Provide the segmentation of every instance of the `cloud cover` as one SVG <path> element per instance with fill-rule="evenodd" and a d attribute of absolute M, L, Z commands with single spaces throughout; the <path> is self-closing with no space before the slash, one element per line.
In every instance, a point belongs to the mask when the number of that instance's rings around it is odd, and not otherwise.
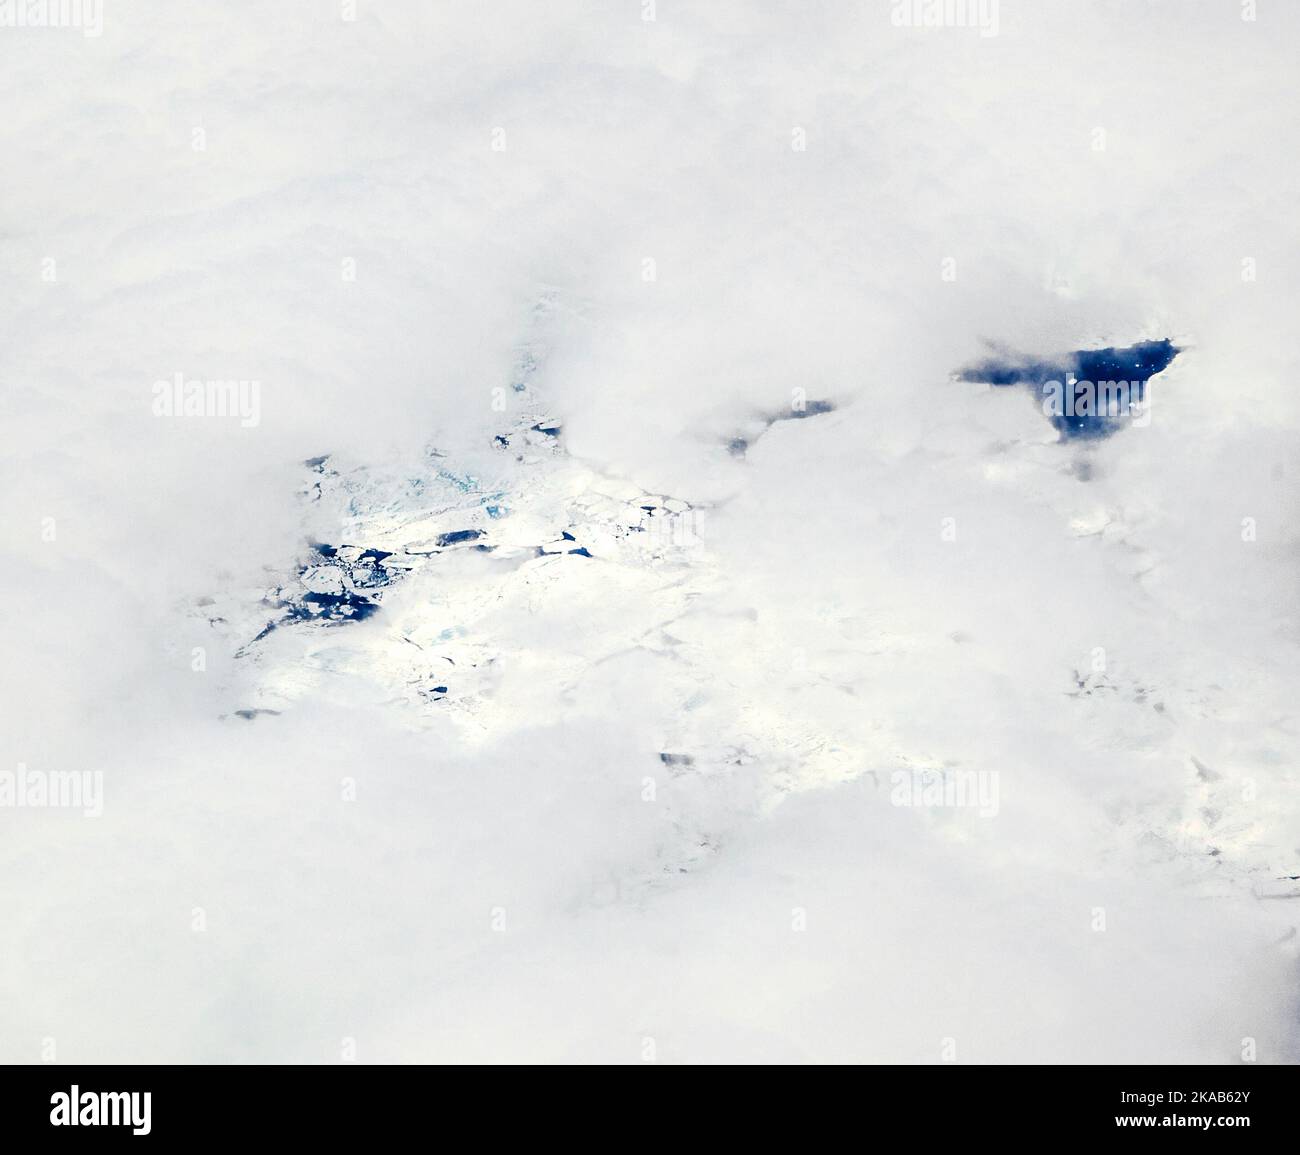
<path fill-rule="evenodd" d="M 3 341 L 4 764 L 105 772 L 104 817 L 4 812 L 0 1058 L 33 1062 L 49 1037 L 68 1061 L 336 1061 L 347 1037 L 363 1060 L 641 1060 L 648 1037 L 659 1060 L 937 1061 L 949 1037 L 962 1061 L 1237 1061 L 1248 1036 L 1265 1062 L 1296 1058 L 1290 902 L 1258 900 L 1257 886 L 1300 871 L 1295 793 L 1295 352 L 1285 339 L 1296 298 L 1294 119 L 1287 69 L 1297 14 L 1271 8 L 1253 23 L 1228 4 L 1001 3 L 998 32 L 894 27 L 889 4 L 695 5 L 494 4 L 473 7 L 360 2 L 355 22 L 313 5 L 112 4 L 98 38 L 70 29 L 3 29 Z M 306 457 L 419 475 L 430 444 L 468 473 L 498 472 L 553 527 L 597 484 L 703 506 L 701 541 L 666 564 L 616 552 L 502 573 L 494 560 L 459 552 L 389 597 L 383 613 L 250 669 L 199 603 L 249 607 L 290 572 L 321 516 L 302 504 Z M 1065 445 L 1024 395 L 951 380 L 991 342 L 1037 354 L 1165 337 L 1187 350 L 1153 384 L 1153 421 L 1092 446 Z M 404 631 L 474 622 L 490 678 L 440 711 L 391 704 Z M 890 775 L 946 767 L 999 773 L 999 815 L 891 807 Z M 176 375 L 261 382 L 260 422 L 154 417 L 151 387 Z M 564 422 L 561 456 L 515 471 L 491 447 L 528 400 Z M 238 719 L 269 680 L 294 687 L 281 714 Z M 796 389 L 834 410 L 787 421 Z M 677 774 L 662 752 L 696 756 Z"/>

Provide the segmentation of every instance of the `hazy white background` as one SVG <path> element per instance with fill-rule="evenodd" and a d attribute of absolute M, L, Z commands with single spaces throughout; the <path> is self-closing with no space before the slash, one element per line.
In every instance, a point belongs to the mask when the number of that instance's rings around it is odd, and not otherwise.
<path fill-rule="evenodd" d="M 0 810 L 0 1059 L 31 1063 L 51 1037 L 65 1061 L 337 1061 L 345 1037 L 365 1060 L 641 1060 L 649 1037 L 659 1060 L 938 1061 L 946 1037 L 962 1061 L 1238 1061 L 1248 1036 L 1264 1061 L 1295 1060 L 1295 954 L 1272 946 L 1295 920 L 1287 901 L 1257 902 L 1250 881 L 1300 873 L 1296 794 L 1296 113 L 1292 79 L 1300 9 L 1264 0 L 1250 22 L 1236 0 L 1002 0 L 998 31 L 895 28 L 889 2 L 660 4 L 649 23 L 639 2 L 432 4 L 360 0 L 352 22 L 334 5 L 110 1 L 99 38 L 66 28 L 0 29 L 0 383 L 3 387 L 1 757 L 7 766 L 105 771 L 105 816 Z M 640 799 L 681 708 L 654 660 L 634 656 L 579 676 L 577 697 L 535 686 L 499 703 L 510 724 L 472 745 L 450 719 L 413 729 L 359 688 L 250 724 L 228 718 L 228 653 L 191 672 L 197 598 L 260 586 L 292 564 L 302 537 L 301 458 L 406 459 L 430 441 L 451 452 L 480 453 L 541 293 L 561 301 L 535 387 L 564 420 L 567 450 L 590 469 L 697 502 L 709 501 L 707 560 L 718 586 L 690 641 L 726 721 L 769 742 L 755 766 L 722 781 L 663 780 L 660 804 Z M 1087 451 L 1061 444 L 1024 394 L 952 384 L 948 374 L 994 341 L 1042 353 L 1168 335 L 1187 350 L 1154 385 L 1154 419 Z M 902 764 L 951 765 L 1000 773 L 998 817 L 900 810 L 875 783 Z M 154 418 L 151 385 L 174 374 L 261 381 L 262 423 Z M 597 576 L 501 655 L 506 667 L 590 627 L 597 653 L 605 599 Z M 775 805 L 786 728 L 869 753 L 851 774 L 806 777 Z M 721 447 L 753 414 L 787 411 L 794 387 L 838 404 L 834 414 L 775 426 L 739 460 Z M 708 828 L 715 850 L 686 872 L 635 885 L 683 828 Z M 1100 645 L 1115 688 L 1082 700 L 1065 696 Z M 1197 896 L 1207 871 L 1230 880 L 1219 899 Z M 1191 757 L 1220 775 L 1209 796 Z"/>

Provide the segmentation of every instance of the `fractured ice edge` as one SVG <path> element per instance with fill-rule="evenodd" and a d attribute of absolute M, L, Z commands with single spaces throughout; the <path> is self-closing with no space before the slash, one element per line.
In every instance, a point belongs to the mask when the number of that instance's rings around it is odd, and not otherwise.
<path fill-rule="evenodd" d="M 638 650 L 652 656 L 663 671 L 657 677 L 682 720 L 661 751 L 647 750 L 647 771 L 671 780 L 689 771 L 699 790 L 661 808 L 671 831 L 656 862 L 635 871 L 644 885 L 685 870 L 718 847 L 712 828 L 720 796 L 756 805 L 757 746 L 789 747 L 791 726 L 775 712 L 759 724 L 725 714 L 729 698 L 712 693 L 704 644 L 712 604 L 724 617 L 735 613 L 701 536 L 703 507 L 603 475 L 565 452 L 561 424 L 547 415 L 528 382 L 538 363 L 532 350 L 521 358 L 513 399 L 514 415 L 487 438 L 472 471 L 430 447 L 412 468 L 351 463 L 326 454 L 303 462 L 309 479 L 300 494 L 306 524 L 344 527 L 327 542 L 311 535 L 285 575 L 260 597 L 238 591 L 204 599 L 196 611 L 236 658 L 229 715 L 238 724 L 265 724 L 305 699 L 391 708 L 397 724 L 415 728 L 452 723 L 467 747 L 490 742 L 531 720 L 552 718 L 556 709 L 584 711 L 582 685 L 607 662 Z M 792 766 L 827 744 L 809 733 L 803 748 L 770 755 L 764 769 Z M 512 678 L 509 706 L 500 705 L 497 693 L 505 678 Z M 746 430 L 752 438 L 776 418 L 764 418 Z"/>
<path fill-rule="evenodd" d="M 406 662 L 384 661 L 384 671 L 402 676 L 392 687 L 396 697 L 416 705 L 451 698 L 469 714 L 482 707 L 497 652 L 475 625 L 509 597 L 573 579 L 558 569 L 598 562 L 641 574 L 644 586 L 680 585 L 681 551 L 695 544 L 699 510 L 685 502 L 602 477 L 569 459 L 561 446 L 560 425 L 533 412 L 492 437 L 500 462 L 490 478 L 456 469 L 437 449 L 427 449 L 422 469 L 407 471 L 337 463 L 329 454 L 303 463 L 313 476 L 302 495 L 306 503 L 328 510 L 321 520 L 349 527 L 338 542 L 309 541 L 291 573 L 259 602 L 265 622 L 235 653 L 270 673 L 284 653 L 272 653 L 286 635 L 299 634 L 280 650 L 300 651 L 307 668 L 319 657 L 340 657 L 326 631 L 363 622 L 389 609 L 384 635 L 411 646 Z M 307 690 L 310 677 L 273 678 L 261 692 L 286 704 Z"/>

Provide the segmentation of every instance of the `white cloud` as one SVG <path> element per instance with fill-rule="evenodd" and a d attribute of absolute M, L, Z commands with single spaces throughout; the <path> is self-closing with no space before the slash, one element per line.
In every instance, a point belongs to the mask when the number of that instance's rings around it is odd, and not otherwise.
<path fill-rule="evenodd" d="M 887 2 L 756 12 L 748 5 L 597 6 L 360 4 L 355 24 L 320 6 L 145 5 L 109 5 L 99 38 L 57 28 L 0 30 L 12 92 L 0 128 L 3 243 L 4 556 L 6 765 L 104 772 L 104 816 L 1 810 L 6 887 L 0 916 L 0 1057 L 31 1061 L 50 1035 L 67 1061 L 334 1060 L 349 1036 L 363 1059 L 639 1060 L 648 1037 L 660 1059 L 937 1060 L 941 1038 L 956 1037 L 959 1061 L 1236 1061 L 1243 1036 L 1259 1038 L 1261 1062 L 1295 1057 L 1288 900 L 1257 901 L 1254 887 L 1300 871 L 1295 793 L 1295 357 L 1286 340 L 1295 293 L 1287 38 L 1218 4 L 1001 3 L 998 31 L 893 27 Z M 1029 397 L 948 379 L 991 341 L 1038 354 L 1164 335 L 1186 350 L 1155 384 L 1153 421 L 1092 446 L 1059 445 Z M 245 659 L 233 655 L 276 612 L 258 599 L 291 576 L 307 535 L 393 549 L 472 514 L 499 552 L 448 551 L 412 572 L 364 624 L 287 628 Z M 889 806 L 889 772 L 945 766 L 999 775 L 998 815 Z M 260 420 L 153 417 L 152 386 L 175 376 L 260 382 Z M 645 496 L 702 506 L 699 540 L 656 559 L 620 528 Z M 325 453 L 359 488 L 304 507 L 305 458 Z M 435 648 L 458 660 L 441 703 L 418 699 Z M 594 557 L 527 558 L 568 526 Z M 464 500 L 439 490 L 439 465 L 481 480 Z M 563 451 L 522 432 L 543 415 L 563 423 Z M 428 524 L 409 525 L 411 477 L 428 484 Z M 787 421 L 794 389 L 834 411 Z M 482 521 L 489 483 L 500 483 L 510 515 Z"/>

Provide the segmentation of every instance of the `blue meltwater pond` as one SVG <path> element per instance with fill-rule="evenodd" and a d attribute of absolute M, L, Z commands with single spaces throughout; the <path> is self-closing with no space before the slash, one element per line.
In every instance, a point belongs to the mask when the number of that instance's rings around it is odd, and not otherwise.
<path fill-rule="evenodd" d="M 1004 357 L 988 359 L 958 372 L 958 379 L 1000 387 L 1020 385 L 1032 391 L 1044 414 L 1064 439 L 1108 437 L 1126 424 L 1138 423 L 1146 412 L 1146 394 L 1148 379 L 1166 369 L 1180 351 L 1168 338 L 1128 346 L 1075 351 L 1043 359 Z"/>

